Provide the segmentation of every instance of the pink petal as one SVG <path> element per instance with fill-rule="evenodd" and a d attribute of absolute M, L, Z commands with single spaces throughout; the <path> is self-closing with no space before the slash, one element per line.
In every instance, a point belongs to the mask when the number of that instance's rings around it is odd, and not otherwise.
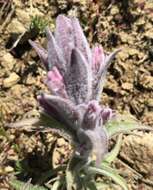
<path fill-rule="evenodd" d="M 85 114 L 84 113 L 84 118 L 82 124 L 82 128 L 87 129 L 92 129 L 92 130 L 97 126 L 95 125 L 99 125 L 101 118 L 100 119 L 99 115 L 101 111 L 101 107 L 96 100 L 93 100 L 89 102 L 88 107 Z"/>
<path fill-rule="evenodd" d="M 105 108 L 103 109 L 102 109 L 101 113 L 101 117 L 103 121 L 103 125 L 104 124 L 109 120 L 115 117 L 115 113 L 114 110 L 113 110 L 109 108 Z"/>
<path fill-rule="evenodd" d="M 68 98 L 68 96 L 66 92 L 64 83 L 63 78 L 59 71 L 56 67 L 53 67 L 53 69 L 47 73 L 47 78 L 46 83 L 48 87 L 52 92 L 53 93 L 56 95 L 58 95 L 64 98 Z"/>
<path fill-rule="evenodd" d="M 96 73 L 100 70 L 105 66 L 105 61 L 104 63 L 105 58 L 104 51 L 103 53 L 103 48 L 101 46 L 97 46 L 93 48 L 92 53 L 92 68 L 94 73 Z"/>
<path fill-rule="evenodd" d="M 56 67 L 53 67 L 52 71 L 49 71 L 48 74 L 48 79 L 50 80 L 59 82 L 63 82 L 63 79 L 61 75 Z"/>

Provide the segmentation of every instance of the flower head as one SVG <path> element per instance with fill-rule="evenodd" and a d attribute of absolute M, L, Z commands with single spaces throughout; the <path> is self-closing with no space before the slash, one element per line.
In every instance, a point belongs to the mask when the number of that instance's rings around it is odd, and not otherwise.
<path fill-rule="evenodd" d="M 91 50 L 77 18 L 68 18 L 62 15 L 58 15 L 56 22 L 56 28 L 54 37 L 48 27 L 46 30 L 46 34 L 48 41 L 47 50 L 44 49 L 36 44 L 35 42 L 29 41 L 39 55 L 41 60 L 47 71 L 47 77 L 45 82 L 52 94 L 50 95 L 44 93 L 37 97 L 40 104 L 44 109 L 47 114 L 63 124 L 75 137 L 76 150 L 80 155 L 86 159 L 90 156 L 92 152 L 95 152 L 97 164 L 99 163 L 107 151 L 108 145 L 108 137 L 104 125 L 104 124 L 115 115 L 110 108 L 101 107 L 99 104 L 100 96 L 101 95 L 105 79 L 107 69 L 111 61 L 119 50 L 114 52 L 109 55 L 105 54 L 102 47 L 98 45 Z"/>

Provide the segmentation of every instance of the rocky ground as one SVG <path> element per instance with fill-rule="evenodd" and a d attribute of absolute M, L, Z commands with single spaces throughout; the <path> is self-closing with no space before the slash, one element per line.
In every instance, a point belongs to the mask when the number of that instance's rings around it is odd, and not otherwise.
<path fill-rule="evenodd" d="M 66 140 L 54 134 L 37 132 L 17 131 L 12 129 L 7 130 L 4 125 L 30 115 L 35 115 L 39 108 L 35 97 L 43 90 L 48 91 L 43 83 L 44 70 L 41 66 L 40 61 L 34 50 L 30 47 L 27 40 L 31 38 L 45 45 L 46 43 L 43 30 L 45 25 L 49 25 L 54 30 L 54 20 L 58 14 L 75 15 L 78 17 L 91 45 L 98 43 L 102 44 L 105 50 L 108 52 L 121 47 L 122 51 L 117 55 L 116 59 L 112 64 L 108 73 L 108 79 L 102 98 L 102 103 L 111 107 L 119 112 L 133 115 L 143 123 L 153 127 L 153 0 L 105 0 L 101 1 L 75 0 L 46 0 L 42 1 L 38 0 L 0 0 L 0 189 L 4 190 L 11 189 L 9 183 L 9 179 L 16 175 L 20 179 L 28 180 L 32 176 L 34 184 L 40 179 L 40 173 L 47 171 L 52 165 L 64 162 L 68 158 L 71 148 Z M 119 169 L 128 182 L 130 190 L 153 190 L 153 134 L 140 132 L 139 131 L 138 136 L 129 135 L 124 137 L 122 149 L 118 159 L 115 164 Z M 64 154 L 65 150 L 68 154 Z"/>

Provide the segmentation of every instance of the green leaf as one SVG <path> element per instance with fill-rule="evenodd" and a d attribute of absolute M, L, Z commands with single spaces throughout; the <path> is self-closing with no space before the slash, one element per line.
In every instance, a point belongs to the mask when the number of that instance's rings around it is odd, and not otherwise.
<path fill-rule="evenodd" d="M 27 183 L 22 182 L 18 180 L 12 180 L 10 183 L 11 186 L 16 190 L 48 190 L 46 188 L 39 186 L 35 186 L 31 184 L 30 184 L 29 180 Z"/>
<path fill-rule="evenodd" d="M 31 18 L 30 31 L 34 32 L 34 31 L 39 34 L 39 33 L 42 34 L 44 33 L 46 26 L 50 25 L 49 24 L 49 20 L 46 20 L 46 18 L 39 16 L 35 15 L 37 16 L 32 16 Z"/>
<path fill-rule="evenodd" d="M 38 123 L 39 125 L 55 129 L 60 130 L 62 132 L 63 130 L 63 134 L 65 131 L 66 133 L 71 135 L 71 132 L 73 136 L 74 135 L 72 131 L 66 126 L 60 122 L 57 121 L 57 120 L 50 116 L 45 113 L 42 112 L 40 116 L 39 122 Z"/>
<path fill-rule="evenodd" d="M 101 168 L 91 167 L 87 168 L 87 173 L 90 173 L 103 175 L 109 177 L 116 183 L 120 185 L 123 189 L 124 190 L 128 190 L 127 184 L 126 183 L 124 179 L 113 169 L 106 164 L 102 163 L 104 164 L 101 164 Z"/>
<path fill-rule="evenodd" d="M 61 185 L 60 180 L 56 180 L 58 181 L 55 181 L 51 189 L 52 190 L 58 190 L 60 186 Z"/>
<path fill-rule="evenodd" d="M 73 186 L 76 185 L 76 172 L 77 172 L 76 168 L 80 161 L 79 157 L 76 157 L 74 154 L 71 159 L 69 161 L 66 171 L 66 178 L 67 190 L 73 190 Z"/>
<path fill-rule="evenodd" d="M 39 117 L 33 117 L 26 119 L 24 119 L 20 121 L 14 123 L 10 123 L 6 124 L 6 127 L 16 128 L 24 128 L 26 130 L 35 131 L 33 130 L 42 131 L 47 131 L 54 132 L 58 134 L 59 134 L 65 138 L 70 141 L 77 141 L 76 137 L 76 133 L 75 130 L 74 130 L 66 125 L 65 125 L 61 122 L 58 121 L 52 117 L 47 114 L 43 112 L 40 112 L 39 115 Z"/>
<path fill-rule="evenodd" d="M 67 167 L 65 174 L 66 172 L 66 184 L 67 190 L 73 190 L 73 187 L 75 183 L 75 176 L 74 167 L 75 167 L 73 163 L 75 160 L 73 156 L 69 161 Z"/>
<path fill-rule="evenodd" d="M 87 186 L 87 190 L 97 190 L 97 188 L 95 182 L 91 181 L 89 181 L 86 186 Z"/>
<path fill-rule="evenodd" d="M 102 162 L 105 162 L 110 163 L 114 161 L 117 157 L 119 153 L 121 147 L 122 141 L 122 136 L 124 135 L 120 134 L 118 137 L 117 141 L 114 148 L 111 150 L 112 151 L 107 154 Z"/>
<path fill-rule="evenodd" d="M 76 187 L 73 189 L 80 189 L 80 190 L 84 187 L 83 186 L 81 178 L 81 172 L 80 172 L 84 167 L 87 163 L 88 162 L 81 157 L 75 154 L 74 154 L 70 160 L 67 167 L 66 172 L 66 176 L 67 190 L 72 190 L 73 188 L 71 187 Z"/>
<path fill-rule="evenodd" d="M 145 126 L 139 123 L 135 118 L 130 115 L 126 114 L 128 115 L 117 115 L 116 118 L 111 120 L 112 121 L 107 122 L 106 127 L 106 129 L 110 138 L 115 135 L 122 133 L 126 133 L 125 134 L 130 132 L 134 130 L 147 130 L 152 131 L 153 129 L 151 127 Z"/>
<path fill-rule="evenodd" d="M 66 169 L 66 165 L 62 165 L 56 168 L 45 172 L 41 174 L 39 180 L 38 178 L 39 184 L 40 184 L 44 183 L 47 179 L 52 177 L 53 176 L 57 175 L 58 173 L 58 172 L 67 170 Z"/>
<path fill-rule="evenodd" d="M 71 171 L 70 170 L 66 170 L 66 182 L 67 190 L 73 190 L 74 182 L 74 177 Z"/>

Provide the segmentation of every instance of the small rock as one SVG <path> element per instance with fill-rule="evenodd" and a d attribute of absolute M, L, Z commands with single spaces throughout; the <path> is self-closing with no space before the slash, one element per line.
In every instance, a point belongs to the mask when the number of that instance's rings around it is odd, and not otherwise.
<path fill-rule="evenodd" d="M 151 98 L 147 100 L 147 103 L 148 107 L 153 108 L 153 99 Z"/>
<path fill-rule="evenodd" d="M 151 0 L 145 3 L 145 9 L 152 9 L 153 8 L 153 4 L 152 0 Z"/>
<path fill-rule="evenodd" d="M 43 17 L 45 15 L 40 11 L 38 10 L 40 9 L 33 7 L 32 10 L 32 15 L 33 17 L 38 16 Z M 31 11 L 29 7 L 29 10 L 26 11 L 30 12 Z M 41 2 L 40 0 L 38 1 Z"/>
<path fill-rule="evenodd" d="M 20 79 L 20 78 L 17 74 L 13 72 L 14 73 L 11 73 L 9 77 L 3 80 L 3 87 L 8 88 L 16 84 L 17 84 L 17 83 Z"/>
<path fill-rule="evenodd" d="M 10 90 L 10 92 L 12 96 L 21 97 L 23 93 L 24 94 L 28 92 L 28 89 L 22 85 L 18 84 L 15 84 Z"/>
<path fill-rule="evenodd" d="M 136 133 L 142 137 L 138 137 L 130 135 L 128 136 L 124 139 L 122 147 L 123 147 L 120 156 L 121 154 L 121 157 L 128 161 L 134 168 L 137 171 L 144 174 L 145 176 L 151 180 L 153 180 L 153 150 L 153 134 L 151 133 L 144 134 L 143 132 L 138 132 Z"/>
<path fill-rule="evenodd" d="M 6 166 L 4 169 L 5 172 L 8 173 L 13 172 L 14 171 L 13 167 L 9 166 Z"/>
<path fill-rule="evenodd" d="M 125 61 L 129 56 L 128 52 L 124 51 L 122 51 L 118 53 L 117 58 L 118 58 L 123 61 Z"/>
<path fill-rule="evenodd" d="M 146 37 L 150 39 L 153 39 L 153 29 L 149 29 L 151 30 L 146 31 L 144 35 Z"/>
<path fill-rule="evenodd" d="M 147 125 L 153 126 L 153 111 L 151 112 L 146 112 L 142 118 L 143 123 L 145 123 Z"/>
<path fill-rule="evenodd" d="M 27 27 L 28 27 L 31 21 L 31 19 L 29 13 L 27 11 L 20 9 L 16 9 L 16 14 L 20 22 L 22 23 Z"/>
<path fill-rule="evenodd" d="M 115 6 L 112 6 L 110 13 L 111 15 L 115 15 L 119 13 L 119 8 L 118 7 L 114 5 Z"/>
<path fill-rule="evenodd" d="M 12 55 L 10 53 L 2 51 L 0 54 L 4 56 L 0 57 L 1 64 L 7 71 L 11 71 L 13 68 L 16 62 L 16 61 Z"/>
<path fill-rule="evenodd" d="M 139 51 L 138 50 L 133 48 L 129 48 L 128 51 L 129 55 L 132 56 L 140 54 L 139 53 Z"/>
<path fill-rule="evenodd" d="M 147 57 L 145 53 L 143 52 L 139 52 L 138 54 L 138 58 L 141 60 L 139 61 L 140 63 L 141 64 Z M 138 63 L 138 64 L 139 64 L 139 63 Z"/>
<path fill-rule="evenodd" d="M 124 43 L 132 44 L 134 40 L 132 35 L 129 34 L 124 32 L 121 32 L 119 33 L 121 41 Z"/>
<path fill-rule="evenodd" d="M 67 8 L 69 3 L 67 2 L 69 1 L 63 0 L 58 0 L 57 3 L 58 3 L 58 7 L 62 10 L 63 10 Z"/>
<path fill-rule="evenodd" d="M 59 138 L 57 142 L 58 145 L 61 146 L 65 145 L 66 143 L 64 139 L 63 138 Z"/>
<path fill-rule="evenodd" d="M 52 144 L 55 140 L 56 137 L 51 133 L 47 133 L 49 134 L 46 134 L 47 138 L 46 142 L 47 140 L 47 143 Z"/>
<path fill-rule="evenodd" d="M 22 1 L 20 0 L 16 0 L 12 3 L 14 3 L 15 7 L 21 7 L 22 5 Z"/>
<path fill-rule="evenodd" d="M 140 76 L 138 81 L 140 85 L 144 88 L 148 90 L 153 90 L 153 76 L 148 75 L 150 76 L 146 75 L 142 75 Z"/>
<path fill-rule="evenodd" d="M 27 85 L 31 85 L 36 83 L 36 79 L 30 75 L 27 76 L 29 77 L 27 77 L 25 82 Z"/>
<path fill-rule="evenodd" d="M 10 23 L 7 28 L 9 32 L 10 30 L 11 32 L 12 33 L 24 33 L 26 30 L 23 24 L 20 22 L 15 18 L 10 22 Z"/>
<path fill-rule="evenodd" d="M 139 18 L 135 24 L 138 26 L 144 25 L 146 23 L 144 18 L 140 17 L 142 18 Z"/>
<path fill-rule="evenodd" d="M 148 22 L 145 24 L 145 30 L 149 30 L 152 29 L 152 23 Z"/>
<path fill-rule="evenodd" d="M 133 89 L 133 84 L 131 83 L 126 82 L 122 84 L 122 88 L 125 90 L 129 90 L 128 91 L 132 89 Z"/>
<path fill-rule="evenodd" d="M 105 89 L 109 89 L 110 90 L 114 93 L 118 93 L 119 89 L 119 88 L 116 81 L 111 78 L 108 79 L 110 80 L 108 80 L 106 85 L 105 88 Z"/>

